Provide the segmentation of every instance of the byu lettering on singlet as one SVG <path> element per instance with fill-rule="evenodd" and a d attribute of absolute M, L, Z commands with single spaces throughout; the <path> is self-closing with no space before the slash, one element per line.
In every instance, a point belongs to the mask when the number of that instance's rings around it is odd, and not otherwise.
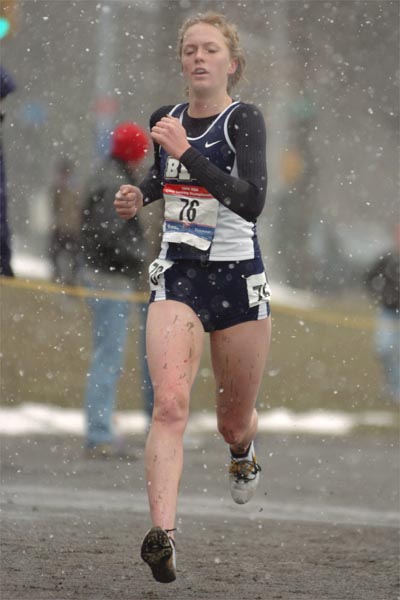
<path fill-rule="evenodd" d="M 175 259 L 173 244 L 187 244 L 190 248 L 187 258 L 207 256 L 208 260 L 224 261 L 229 260 L 241 260 L 254 258 L 258 249 L 254 223 L 247 221 L 216 200 L 212 195 L 193 178 L 182 163 L 169 155 L 161 147 L 160 151 L 161 173 L 163 180 L 163 193 L 165 201 L 165 217 L 161 258 Z M 189 143 L 222 170 L 237 177 L 236 160 L 236 152 L 228 133 L 228 123 L 230 115 L 240 106 L 240 102 L 234 102 L 218 115 L 203 134 L 195 138 L 188 137 Z M 170 115 L 178 118 L 182 121 L 189 104 L 179 104 L 170 111 Z M 185 257 L 185 252 L 180 248 L 179 257 Z"/>

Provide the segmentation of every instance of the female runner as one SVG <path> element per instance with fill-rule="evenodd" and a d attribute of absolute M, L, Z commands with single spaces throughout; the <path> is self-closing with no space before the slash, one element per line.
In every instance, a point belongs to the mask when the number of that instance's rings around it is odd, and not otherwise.
<path fill-rule="evenodd" d="M 154 164 L 146 178 L 138 187 L 122 185 L 115 199 L 115 208 L 122 219 L 132 219 L 142 206 L 164 197 L 165 207 L 161 253 L 148 269 L 151 293 L 147 325 L 147 356 L 154 392 L 154 410 L 145 452 L 147 487 L 152 524 L 142 543 L 141 557 L 150 566 L 155 580 L 166 583 L 176 579 L 176 566 L 174 534 L 179 484 L 183 466 L 183 435 L 188 421 L 191 390 L 199 367 L 204 341 L 204 332 L 209 332 L 212 363 L 216 384 L 216 405 L 218 429 L 230 449 L 229 479 L 233 500 L 242 505 L 252 497 L 258 482 L 261 469 L 257 462 L 254 447 L 257 425 L 256 401 L 266 361 L 271 333 L 269 310 L 269 288 L 256 235 L 256 220 L 264 207 L 267 185 L 265 124 L 260 111 L 253 105 L 231 99 L 231 87 L 241 79 L 245 63 L 235 27 L 219 14 L 211 12 L 186 20 L 179 33 L 178 45 L 182 71 L 187 87 L 188 102 L 160 108 L 149 119 L 155 150 Z"/>

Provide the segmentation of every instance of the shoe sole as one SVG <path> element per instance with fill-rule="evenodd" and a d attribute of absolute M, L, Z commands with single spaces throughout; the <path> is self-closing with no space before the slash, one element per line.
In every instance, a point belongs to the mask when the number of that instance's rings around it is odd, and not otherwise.
<path fill-rule="evenodd" d="M 231 496 L 233 500 L 236 504 L 242 505 L 247 503 L 253 498 L 255 491 L 255 489 L 251 490 L 243 490 L 239 489 L 231 488 Z"/>
<path fill-rule="evenodd" d="M 141 559 L 148 564 L 152 571 L 153 576 L 156 581 L 163 583 L 170 583 L 176 579 L 175 570 L 173 564 L 173 552 L 172 543 L 166 532 L 159 527 L 153 527 L 146 535 L 142 543 L 141 550 Z"/>
<path fill-rule="evenodd" d="M 237 504 L 242 505 L 248 503 L 252 499 L 259 484 L 260 479 L 258 472 L 254 481 L 253 487 L 246 489 L 246 484 L 242 485 L 244 486 L 235 487 L 235 483 L 231 484 L 231 494 L 233 501 Z"/>

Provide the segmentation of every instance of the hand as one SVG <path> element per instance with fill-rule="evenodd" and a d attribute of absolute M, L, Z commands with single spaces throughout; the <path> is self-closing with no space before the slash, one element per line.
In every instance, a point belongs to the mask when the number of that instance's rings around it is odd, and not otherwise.
<path fill-rule="evenodd" d="M 143 205 L 143 195 L 140 189 L 135 186 L 125 184 L 121 186 L 115 197 L 114 205 L 119 216 L 123 219 L 128 220 L 136 216 L 137 213 Z"/>
<path fill-rule="evenodd" d="M 190 146 L 189 142 L 187 140 L 186 132 L 179 119 L 168 115 L 164 117 L 154 125 L 151 131 L 151 138 L 157 143 L 162 146 L 165 151 L 174 158 L 179 160 L 182 155 Z"/>

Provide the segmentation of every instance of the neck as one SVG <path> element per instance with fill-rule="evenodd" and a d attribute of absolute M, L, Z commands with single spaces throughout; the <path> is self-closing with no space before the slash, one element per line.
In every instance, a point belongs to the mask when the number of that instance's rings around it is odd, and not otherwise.
<path fill-rule="evenodd" d="M 233 102 L 231 98 L 226 92 L 219 97 L 211 97 L 213 98 L 195 96 L 189 93 L 189 104 L 188 113 L 190 117 L 200 118 L 212 116 L 221 112 Z"/>

